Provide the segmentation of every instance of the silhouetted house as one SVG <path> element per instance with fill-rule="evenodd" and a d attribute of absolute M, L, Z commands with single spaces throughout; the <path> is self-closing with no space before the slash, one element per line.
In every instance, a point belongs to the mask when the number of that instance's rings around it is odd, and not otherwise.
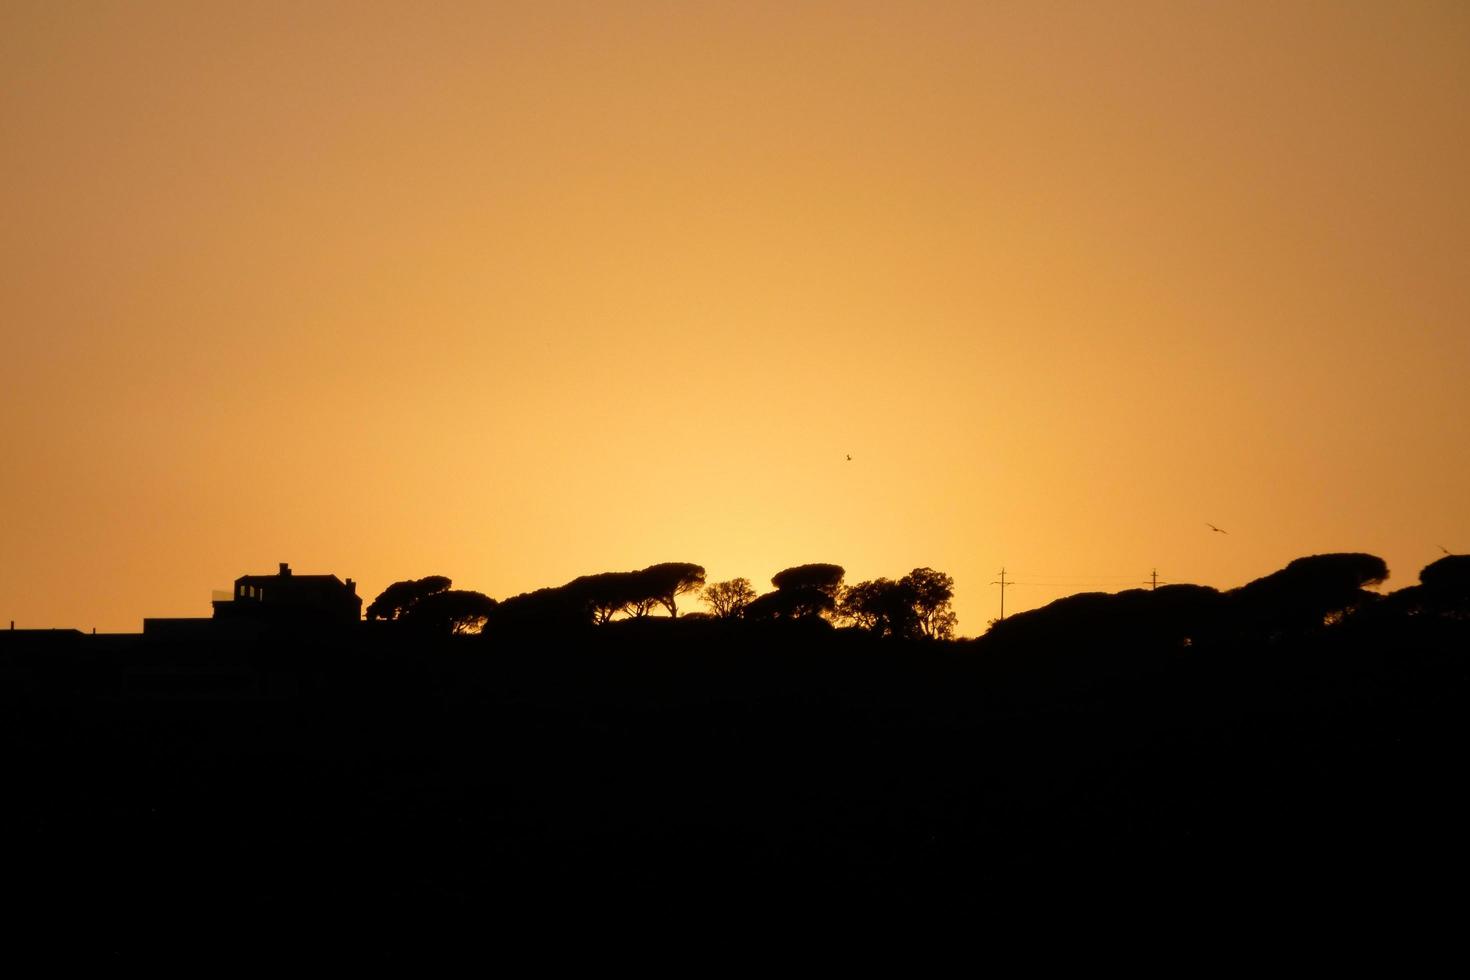
<path fill-rule="evenodd" d="M 9 630 L 0 629 L 0 646 L 8 650 L 25 648 L 29 649 L 79 646 L 85 634 L 76 629 L 62 628 L 30 629 L 16 629 L 12 620 Z"/>
<path fill-rule="evenodd" d="M 246 575 L 235 580 L 233 598 L 213 600 L 214 620 L 252 620 L 260 622 L 298 625 L 351 625 L 361 620 L 362 600 L 356 593 L 355 582 L 349 578 L 345 582 L 332 575 L 296 575 L 284 561 L 276 575 Z"/>

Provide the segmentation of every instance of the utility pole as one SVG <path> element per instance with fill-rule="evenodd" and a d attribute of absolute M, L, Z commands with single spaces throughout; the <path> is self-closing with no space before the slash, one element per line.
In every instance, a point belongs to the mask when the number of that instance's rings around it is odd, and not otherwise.
<path fill-rule="evenodd" d="M 1158 577 L 1158 573 L 1156 568 L 1154 568 L 1151 573 L 1150 581 L 1152 590 L 1156 590 L 1159 584 Z"/>
<path fill-rule="evenodd" d="M 1000 586 L 1000 620 L 1004 620 L 1004 600 L 1006 588 L 1016 583 L 1006 581 L 1006 570 L 1003 566 L 999 574 L 999 580 L 990 584 Z"/>

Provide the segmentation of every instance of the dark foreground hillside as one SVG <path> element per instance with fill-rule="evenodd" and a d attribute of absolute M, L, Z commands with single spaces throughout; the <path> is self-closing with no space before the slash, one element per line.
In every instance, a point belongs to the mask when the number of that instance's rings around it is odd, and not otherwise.
<path fill-rule="evenodd" d="M 1470 655 L 1463 622 L 1373 624 L 1243 649 L 988 649 L 984 642 L 900 645 L 802 623 L 743 629 L 669 621 L 620 624 L 554 641 L 417 640 L 388 636 L 257 645 L 110 643 L 87 637 L 3 646 L 5 835 L 20 856 L 9 882 L 32 906 L 87 921 L 143 911 L 165 923 L 193 913 L 238 922 L 326 919 L 401 908 L 437 914 L 551 917 L 643 913 L 809 915 L 815 910 L 965 907 L 1078 898 L 1183 902 L 1415 902 L 1470 871 L 1462 786 L 1470 737 Z"/>

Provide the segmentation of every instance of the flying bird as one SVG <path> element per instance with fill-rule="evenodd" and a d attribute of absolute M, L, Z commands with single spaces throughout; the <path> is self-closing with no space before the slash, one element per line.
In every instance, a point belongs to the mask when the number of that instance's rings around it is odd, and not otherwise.
<path fill-rule="evenodd" d="M 1207 526 L 1211 528 L 1211 530 L 1215 532 L 1224 534 L 1228 534 L 1228 532 L 1206 521 Z"/>
<path fill-rule="evenodd" d="M 849 454 L 847 454 L 846 457 L 846 461 L 852 461 L 853 457 Z"/>

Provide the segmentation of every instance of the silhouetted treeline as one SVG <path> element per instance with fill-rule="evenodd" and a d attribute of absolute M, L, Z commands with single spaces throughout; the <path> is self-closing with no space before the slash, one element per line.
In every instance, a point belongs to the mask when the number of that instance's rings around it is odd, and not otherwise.
<path fill-rule="evenodd" d="M 711 612 L 688 614 L 697 619 L 761 622 L 801 620 L 851 627 L 891 639 L 952 640 L 955 626 L 953 578 L 932 568 L 916 568 L 903 577 L 845 584 L 845 568 L 817 562 L 785 569 L 772 576 L 773 591 L 758 595 L 745 577 L 706 584 L 704 567 L 691 563 L 663 563 L 635 571 L 583 575 L 559 587 L 539 589 L 498 602 L 478 592 L 451 591 L 448 577 L 435 576 L 392 583 L 367 609 L 367 619 L 421 624 L 436 632 L 520 635 L 541 631 L 553 635 L 614 622 L 618 618 L 642 619 L 658 608 L 675 618 L 680 595 L 698 594 Z M 1422 570 L 1421 584 L 1384 595 L 1368 590 L 1388 579 L 1388 568 L 1381 558 L 1358 552 L 1304 557 L 1271 574 L 1224 593 L 1205 586 L 1177 584 L 1155 589 L 1074 595 L 991 624 L 985 645 L 1003 649 L 1032 645 L 1073 647 L 1104 638 L 1159 649 L 1310 635 L 1353 616 L 1464 616 L 1469 590 L 1465 556 L 1447 556 Z"/>
<path fill-rule="evenodd" d="M 438 575 L 394 582 L 367 607 L 366 619 L 422 626 L 436 632 L 520 635 L 539 631 L 556 634 L 609 624 L 618 618 L 641 619 L 660 608 L 671 618 L 679 616 L 678 597 L 697 593 L 711 612 L 686 614 L 696 619 L 767 621 L 803 620 L 850 625 L 887 638 L 951 639 L 956 619 L 951 607 L 954 585 L 951 576 L 922 567 L 895 581 L 885 578 L 844 586 L 845 570 L 836 564 L 814 563 L 784 569 L 772 576 L 773 591 L 758 596 L 745 577 L 707 585 L 702 565 L 672 561 L 629 572 L 606 572 L 581 576 L 565 584 L 516 595 L 499 602 L 480 593 L 450 590 L 451 579 Z"/>
<path fill-rule="evenodd" d="M 1381 608 L 1369 607 L 1390 616 L 1421 616 L 1463 619 L 1470 618 L 1470 555 L 1448 555 L 1425 567 L 1420 574 L 1420 584 L 1396 591 L 1386 596 Z"/>
<path fill-rule="evenodd" d="M 1281 570 L 1226 592 L 1198 585 L 1168 585 L 1157 588 L 1073 595 L 993 624 L 983 640 L 999 648 L 1030 647 L 1083 650 L 1100 642 L 1128 643 L 1139 649 L 1177 650 L 1188 647 L 1270 643 L 1308 637 L 1361 615 L 1456 615 L 1463 610 L 1466 582 L 1440 570 L 1449 557 L 1424 569 L 1425 581 L 1445 583 L 1434 591 L 1422 585 L 1383 596 L 1366 589 L 1388 578 L 1387 566 L 1379 557 L 1358 553 L 1339 553 L 1297 558 Z M 1432 593 L 1436 598 L 1428 602 L 1418 598 Z"/>
<path fill-rule="evenodd" d="M 366 609 L 365 616 L 368 621 L 384 621 L 398 623 L 417 632 L 442 635 L 460 635 L 480 632 L 497 605 L 495 600 L 477 591 L 451 589 L 452 581 L 449 577 L 436 575 L 418 579 L 395 582 L 386 588 Z"/>
<path fill-rule="evenodd" d="M 339 634 L 202 634 L 160 639 L 0 633 L 0 760 L 9 781 L 0 827 L 25 859 L 8 872 L 13 890 L 75 909 L 140 909 L 162 923 L 197 907 L 219 921 L 259 922 L 405 908 L 467 911 L 477 923 L 537 917 L 694 914 L 739 923 L 757 911 L 798 916 L 892 909 L 963 909 L 1086 895 L 1097 907 L 1139 909 L 1152 902 L 1231 917 L 1288 895 L 1295 906 L 1414 906 L 1470 870 L 1463 830 L 1470 813 L 1455 776 L 1470 744 L 1470 576 L 1462 556 L 1434 562 L 1413 586 L 1383 595 L 1366 590 L 1387 572 L 1372 555 L 1309 556 L 1234 590 L 1181 585 L 1070 597 L 1007 619 L 976 640 L 936 642 L 952 583 L 933 569 L 847 586 L 838 566 L 777 575 L 771 593 L 791 605 L 771 617 L 738 614 L 757 598 L 749 583 L 708 583 L 694 564 L 583 578 L 486 606 L 480 635 L 455 635 L 454 618 L 425 604 L 453 592 L 446 578 L 404 580 L 372 604 L 373 623 Z M 709 617 L 671 616 L 685 596 L 724 585 Z"/>
<path fill-rule="evenodd" d="M 487 620 L 486 629 L 492 636 L 497 630 L 513 634 L 542 630 L 557 632 L 606 623 L 621 612 L 635 618 L 644 618 L 656 607 L 662 607 L 671 617 L 677 615 L 677 597 L 699 590 L 704 585 L 705 569 L 693 563 L 668 562 L 629 572 L 610 572 L 581 576 L 560 587 L 545 588 L 511 597 L 498 604 Z"/>

